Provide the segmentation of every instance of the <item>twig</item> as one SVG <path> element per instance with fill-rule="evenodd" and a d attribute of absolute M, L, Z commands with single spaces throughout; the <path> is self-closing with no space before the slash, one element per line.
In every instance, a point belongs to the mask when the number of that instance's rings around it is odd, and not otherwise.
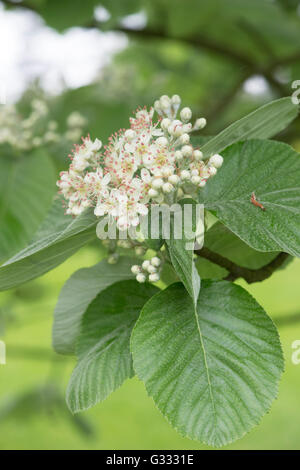
<path fill-rule="evenodd" d="M 293 313 L 295 314 L 291 314 L 279 317 L 273 317 L 273 320 L 275 324 L 279 327 L 283 327 L 288 326 L 292 324 L 299 323 L 300 321 L 300 313 Z"/>
<path fill-rule="evenodd" d="M 226 269 L 230 273 L 224 278 L 230 281 L 234 281 L 239 278 L 243 278 L 249 284 L 262 281 L 268 278 L 282 265 L 289 255 L 286 253 L 280 252 L 271 262 L 264 266 L 258 269 L 251 269 L 240 266 L 219 254 L 212 251 L 205 247 L 200 250 L 196 250 L 195 253 L 199 256 L 204 258 Z"/>

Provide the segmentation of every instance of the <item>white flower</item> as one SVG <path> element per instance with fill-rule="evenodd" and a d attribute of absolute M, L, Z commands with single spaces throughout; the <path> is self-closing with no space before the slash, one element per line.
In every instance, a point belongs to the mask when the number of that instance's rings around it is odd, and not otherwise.
<path fill-rule="evenodd" d="M 165 147 L 157 146 L 156 144 L 152 144 L 149 148 L 149 153 L 143 158 L 143 162 L 145 166 L 149 169 L 153 175 L 158 177 L 163 176 L 163 171 L 165 170 L 170 174 L 174 173 L 175 169 L 175 154 L 173 150 L 169 150 Z"/>
<path fill-rule="evenodd" d="M 100 198 L 108 197 L 109 193 L 108 186 L 110 182 L 111 178 L 110 172 L 104 175 L 102 168 L 99 167 L 95 172 L 91 172 L 86 174 L 84 178 L 85 183 L 88 191 L 90 195 L 98 200 Z"/>

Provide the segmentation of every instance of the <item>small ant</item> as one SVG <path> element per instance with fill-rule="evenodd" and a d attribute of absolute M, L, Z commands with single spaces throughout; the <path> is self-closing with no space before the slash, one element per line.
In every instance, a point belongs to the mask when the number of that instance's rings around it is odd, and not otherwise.
<path fill-rule="evenodd" d="M 258 207 L 262 210 L 264 211 L 266 210 L 264 206 L 259 202 L 257 201 L 256 197 L 255 192 L 252 192 L 250 201 L 254 206 Z"/>

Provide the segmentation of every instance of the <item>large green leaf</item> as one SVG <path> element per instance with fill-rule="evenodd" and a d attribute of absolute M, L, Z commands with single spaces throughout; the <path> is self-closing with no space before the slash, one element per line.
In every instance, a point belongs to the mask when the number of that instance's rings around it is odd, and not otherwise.
<path fill-rule="evenodd" d="M 285 128 L 298 115 L 298 106 L 293 104 L 290 97 L 286 97 L 272 102 L 263 106 L 241 119 L 235 122 L 216 136 L 203 145 L 201 149 L 204 155 L 208 157 L 212 155 L 220 152 L 230 145 L 238 141 L 257 138 L 266 139 L 275 135 Z"/>
<path fill-rule="evenodd" d="M 209 181 L 206 188 L 200 192 L 200 201 L 204 203 L 206 208 L 214 212 L 221 221 L 233 232 L 253 248 L 259 251 L 283 251 L 295 256 L 300 256 L 300 155 L 286 144 L 274 141 L 253 140 L 234 144 L 223 152 L 224 158 L 224 164 L 216 176 Z M 254 205 L 250 202 L 252 192 L 255 192 L 257 200 L 264 205 L 265 211 Z"/>
<path fill-rule="evenodd" d="M 25 247 L 43 219 L 50 207 L 55 189 L 55 174 L 52 162 L 48 155 L 41 150 L 35 152 L 31 155 L 26 155 L 18 159 L 1 157 L 0 194 L 0 261 L 7 259 L 19 250 Z"/>
<path fill-rule="evenodd" d="M 184 225 L 185 220 L 182 215 L 182 234 L 181 238 L 176 238 L 175 235 L 176 214 L 173 215 L 175 216 L 170 218 L 170 237 L 166 239 L 166 243 L 172 264 L 177 274 L 183 283 L 194 302 L 196 305 L 200 290 L 201 281 L 194 262 L 194 250 L 193 250 L 195 239 L 195 235 L 191 239 L 188 232 L 189 232 Z M 184 199 L 179 202 L 182 207 L 186 204 L 196 205 L 196 202 L 190 199 Z M 190 233 L 196 233 L 196 219 L 193 220 L 190 228 L 192 229 Z M 163 232 L 166 227 L 163 226 Z M 195 214 L 193 213 L 193 219 Z"/>
<path fill-rule="evenodd" d="M 132 329 L 145 302 L 159 290 L 150 284 L 138 284 L 135 280 L 117 282 L 101 292 L 89 306 L 83 317 L 81 332 L 76 345 L 76 353 L 78 357 L 78 363 L 71 377 L 67 393 L 67 403 L 72 412 L 77 412 L 89 408 L 104 399 L 127 379 L 133 376 L 132 360 L 130 350 L 130 338 Z"/>
<path fill-rule="evenodd" d="M 272 401 L 276 397 L 278 384 L 283 368 L 283 359 L 279 338 L 275 327 L 271 320 L 253 298 L 241 287 L 225 281 L 218 282 L 203 281 L 196 311 L 182 284 L 174 284 L 152 298 L 144 307 L 132 334 L 131 347 L 135 371 L 140 379 L 145 382 L 146 389 L 160 410 L 180 433 L 213 446 L 222 446 L 241 437 L 254 426 L 269 409 Z"/>
<path fill-rule="evenodd" d="M 91 210 L 87 210 L 80 216 L 74 219 L 72 217 L 64 215 L 64 210 L 61 205 L 61 199 L 57 199 L 54 203 L 45 221 L 42 225 L 31 244 L 0 267 L 0 290 L 4 290 L 12 288 L 37 277 L 51 270 L 60 264 L 73 254 L 81 247 L 92 240 L 96 238 L 95 226 L 98 221 Z"/>
<path fill-rule="evenodd" d="M 99 293 L 110 285 L 118 281 L 134 278 L 131 272 L 131 266 L 135 264 L 137 260 L 125 257 L 121 257 L 115 265 L 108 264 L 107 260 L 103 260 L 97 264 L 91 267 L 81 269 L 73 274 L 63 287 L 59 296 L 54 315 L 53 336 L 53 345 L 55 350 L 61 354 L 75 354 L 75 342 L 79 334 L 81 319 L 88 306 L 91 302 Z"/>

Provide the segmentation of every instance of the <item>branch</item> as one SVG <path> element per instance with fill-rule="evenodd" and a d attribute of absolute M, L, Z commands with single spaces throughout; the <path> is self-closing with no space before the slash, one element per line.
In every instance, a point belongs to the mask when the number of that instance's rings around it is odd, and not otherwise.
<path fill-rule="evenodd" d="M 275 324 L 279 327 L 282 327 L 289 326 L 296 323 L 300 323 L 300 313 L 293 313 L 295 314 L 291 314 L 283 316 L 277 317 L 277 316 L 272 318 Z"/>
<path fill-rule="evenodd" d="M 219 254 L 212 251 L 205 247 L 200 250 L 195 250 L 195 253 L 199 256 L 204 258 L 226 269 L 229 273 L 225 279 L 229 281 L 234 281 L 239 278 L 243 278 L 249 284 L 262 281 L 270 277 L 284 262 L 289 256 L 289 254 L 281 252 L 276 257 L 276 258 L 266 265 L 258 269 L 251 269 L 240 266 Z"/>

